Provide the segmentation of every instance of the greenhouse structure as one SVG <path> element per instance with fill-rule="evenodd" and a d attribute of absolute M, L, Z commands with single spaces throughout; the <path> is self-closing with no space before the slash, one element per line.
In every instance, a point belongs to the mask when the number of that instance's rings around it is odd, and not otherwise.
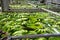
<path fill-rule="evenodd" d="M 60 0 L 0 0 L 0 40 L 60 40 Z"/>

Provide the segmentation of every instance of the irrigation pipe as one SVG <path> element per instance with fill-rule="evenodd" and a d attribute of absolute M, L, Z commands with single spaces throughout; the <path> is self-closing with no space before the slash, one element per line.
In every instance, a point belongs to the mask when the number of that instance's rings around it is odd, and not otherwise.
<path fill-rule="evenodd" d="M 29 35 L 17 36 L 12 36 L 8 38 L 9 40 L 14 39 L 19 39 L 30 38 L 34 38 L 45 37 L 60 37 L 60 34 L 37 34 L 35 35 Z"/>
<path fill-rule="evenodd" d="M 60 16 L 60 14 L 56 12 L 54 12 L 50 10 L 44 8 L 40 8 L 43 10 L 50 13 L 54 14 L 58 16 Z"/>

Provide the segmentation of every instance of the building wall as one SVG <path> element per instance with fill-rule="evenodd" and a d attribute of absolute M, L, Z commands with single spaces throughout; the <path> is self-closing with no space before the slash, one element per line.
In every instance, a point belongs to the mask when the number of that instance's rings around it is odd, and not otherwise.
<path fill-rule="evenodd" d="M 53 4 L 54 3 L 60 4 L 60 0 L 53 0 Z"/>
<path fill-rule="evenodd" d="M 53 1 L 50 0 L 45 0 L 45 4 L 49 4 Z"/>
<path fill-rule="evenodd" d="M 60 0 L 46 0 L 44 1 L 48 4 L 50 2 L 58 4 L 60 4 Z"/>
<path fill-rule="evenodd" d="M 60 8 L 60 5 L 57 4 L 60 4 L 60 0 L 45 0 L 45 3 L 49 5 L 53 3 L 52 7 L 59 8 Z"/>

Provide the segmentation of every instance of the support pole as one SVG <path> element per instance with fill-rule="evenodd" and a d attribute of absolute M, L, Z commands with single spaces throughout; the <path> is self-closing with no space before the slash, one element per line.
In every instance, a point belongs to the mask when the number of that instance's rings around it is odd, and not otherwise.
<path fill-rule="evenodd" d="M 2 5 L 2 11 L 8 11 L 9 9 L 9 0 L 1 0 L 1 5 L 2 3 L 1 7 Z"/>

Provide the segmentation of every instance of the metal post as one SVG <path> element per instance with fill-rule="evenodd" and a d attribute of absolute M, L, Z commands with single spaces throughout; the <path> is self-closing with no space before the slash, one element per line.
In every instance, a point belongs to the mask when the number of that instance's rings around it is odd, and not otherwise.
<path fill-rule="evenodd" d="M 9 0 L 1 0 L 1 5 L 2 3 L 1 7 L 2 5 L 2 11 L 8 11 L 9 7 Z"/>

